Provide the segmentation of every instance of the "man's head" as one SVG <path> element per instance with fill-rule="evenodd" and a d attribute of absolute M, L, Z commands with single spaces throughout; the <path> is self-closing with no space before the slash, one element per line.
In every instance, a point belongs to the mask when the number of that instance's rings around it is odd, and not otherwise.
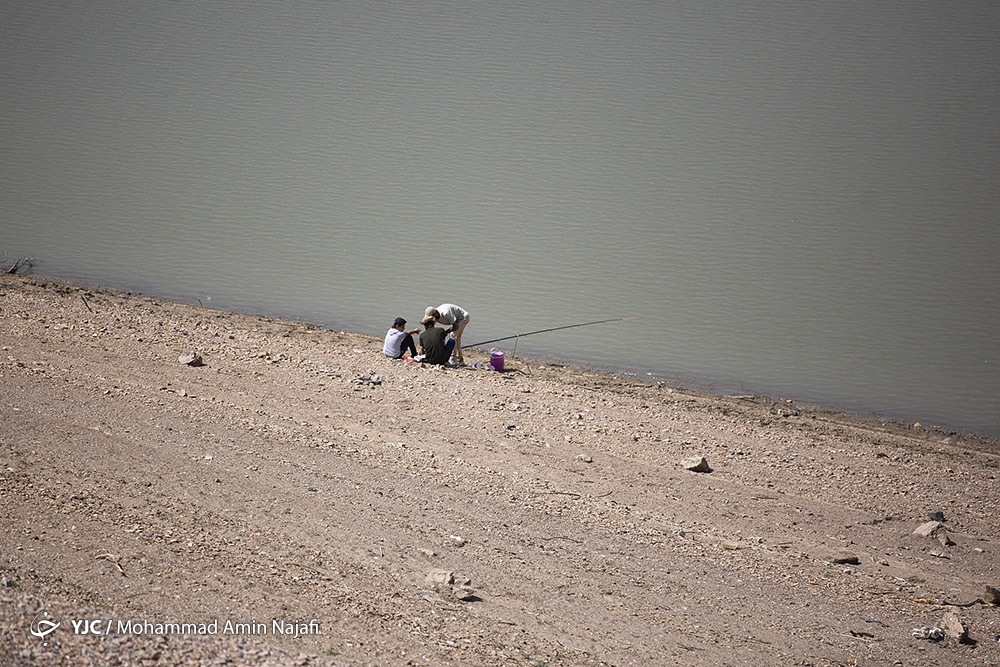
<path fill-rule="evenodd" d="M 393 328 L 402 331 L 406 324 L 406 320 L 401 317 L 396 317 L 393 324 Z"/>

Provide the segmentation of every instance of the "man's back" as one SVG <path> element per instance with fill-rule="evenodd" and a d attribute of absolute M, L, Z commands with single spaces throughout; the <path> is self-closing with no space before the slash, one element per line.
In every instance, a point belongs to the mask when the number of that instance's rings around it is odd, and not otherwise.
<path fill-rule="evenodd" d="M 423 349 L 425 363 L 440 364 L 446 364 L 449 360 L 449 352 L 446 346 L 446 333 L 443 328 L 433 327 L 426 330 L 420 334 L 420 344 Z"/>

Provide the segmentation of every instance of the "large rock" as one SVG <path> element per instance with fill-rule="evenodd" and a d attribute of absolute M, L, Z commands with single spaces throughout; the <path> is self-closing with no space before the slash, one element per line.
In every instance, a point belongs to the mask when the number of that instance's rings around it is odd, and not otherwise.
<path fill-rule="evenodd" d="M 433 569 L 425 576 L 425 583 L 434 587 L 441 585 L 449 586 L 455 583 L 454 573 L 451 571 L 440 569 Z"/>
<path fill-rule="evenodd" d="M 948 611 L 943 615 L 940 625 L 945 635 L 961 643 L 968 642 L 968 630 L 958 613 L 954 611 Z"/>
<path fill-rule="evenodd" d="M 196 367 L 203 365 L 203 359 L 201 355 L 196 352 L 182 355 L 178 358 L 178 362 L 185 365 Z"/>
<path fill-rule="evenodd" d="M 947 530 L 941 522 L 935 521 L 929 521 L 919 526 L 914 530 L 913 534 L 918 536 L 936 539 L 942 546 L 950 546 L 954 544 L 948 534 Z"/>
<path fill-rule="evenodd" d="M 712 469 L 704 456 L 694 456 L 681 461 L 681 466 L 690 471 L 701 473 L 708 473 L 712 472 Z"/>

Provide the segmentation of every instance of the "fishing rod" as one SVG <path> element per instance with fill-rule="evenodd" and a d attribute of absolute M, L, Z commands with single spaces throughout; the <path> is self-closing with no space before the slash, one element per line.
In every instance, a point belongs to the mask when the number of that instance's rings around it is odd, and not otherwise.
<path fill-rule="evenodd" d="M 467 346 L 474 347 L 506 340 L 515 339 L 526 336 L 566 329 L 605 323 L 639 319 L 638 315 L 633 317 L 615 318 L 581 323 L 556 327 L 513 335 L 490 340 L 484 341 Z"/>

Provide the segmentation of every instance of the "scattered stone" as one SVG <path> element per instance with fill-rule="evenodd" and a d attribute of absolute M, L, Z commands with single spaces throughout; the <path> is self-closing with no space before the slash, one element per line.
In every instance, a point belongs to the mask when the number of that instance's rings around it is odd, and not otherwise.
<path fill-rule="evenodd" d="M 712 470 L 704 456 L 696 456 L 681 460 L 681 466 L 690 471 L 700 473 L 710 473 Z"/>
<path fill-rule="evenodd" d="M 585 463 L 592 463 L 593 460 L 591 456 L 585 454 L 581 454 L 576 457 L 576 459 L 581 461 Z"/>
<path fill-rule="evenodd" d="M 453 594 L 456 599 L 467 602 L 477 601 L 480 600 L 471 587 L 465 586 L 453 588 Z"/>
<path fill-rule="evenodd" d="M 860 565 L 860 560 L 857 556 L 853 555 L 844 555 L 844 556 L 833 557 L 833 563 L 838 564 Z"/>
<path fill-rule="evenodd" d="M 456 582 L 452 589 L 452 595 L 457 599 L 461 601 L 477 601 L 480 599 L 475 594 L 471 586 L 471 579 L 465 578 Z"/>
<path fill-rule="evenodd" d="M 203 366 L 203 359 L 201 355 L 195 352 L 188 354 L 182 355 L 178 358 L 178 362 L 184 365 L 195 367 Z"/>
<path fill-rule="evenodd" d="M 943 546 L 952 546 L 954 543 L 950 538 L 946 529 L 943 524 L 937 521 L 929 521 L 919 526 L 914 530 L 913 534 L 923 537 L 927 537 L 935 539 Z"/>
<path fill-rule="evenodd" d="M 362 375 L 357 377 L 354 381 L 355 384 L 363 385 L 366 384 L 377 386 L 381 384 L 381 378 L 376 374 L 370 374 L 368 375 Z"/>
<path fill-rule="evenodd" d="M 954 611 L 948 611 L 943 616 L 941 622 L 941 628 L 945 635 L 961 643 L 965 643 L 969 640 L 967 627 L 958 614 Z"/>
<path fill-rule="evenodd" d="M 425 583 L 430 586 L 436 591 L 449 594 L 456 599 L 462 601 L 478 601 L 479 599 L 475 594 L 471 586 L 471 579 L 465 578 L 457 581 L 453 571 L 441 569 L 431 569 L 425 577 Z"/>
<path fill-rule="evenodd" d="M 439 585 L 445 585 L 449 586 L 455 583 L 454 572 L 441 569 L 431 569 L 425 577 L 425 583 L 435 587 Z"/>
<path fill-rule="evenodd" d="M 939 641 L 945 638 L 944 632 L 940 627 L 932 626 L 924 626 L 919 628 L 915 628 L 912 633 L 913 637 L 920 639 L 928 639 L 934 641 Z"/>
<path fill-rule="evenodd" d="M 428 557 L 436 557 L 438 553 L 433 550 L 424 548 L 420 548 L 416 551 Z"/>
<path fill-rule="evenodd" d="M 930 512 L 929 513 L 929 517 L 930 521 L 939 522 L 945 522 L 945 517 L 944 512 L 940 510 L 935 510 Z"/>
<path fill-rule="evenodd" d="M 980 599 L 984 604 L 993 605 L 1000 605 L 1000 589 L 990 586 L 986 586 L 984 594 Z"/>
<path fill-rule="evenodd" d="M 460 547 L 464 546 L 467 542 L 464 538 L 456 535 L 450 535 L 448 539 L 455 546 Z"/>
<path fill-rule="evenodd" d="M 448 594 L 452 597 L 463 602 L 474 602 L 479 600 L 474 590 L 472 590 L 472 579 L 455 580 L 455 573 L 450 570 L 445 570 L 435 569 L 430 571 L 424 579 L 424 583 L 440 593 Z"/>

